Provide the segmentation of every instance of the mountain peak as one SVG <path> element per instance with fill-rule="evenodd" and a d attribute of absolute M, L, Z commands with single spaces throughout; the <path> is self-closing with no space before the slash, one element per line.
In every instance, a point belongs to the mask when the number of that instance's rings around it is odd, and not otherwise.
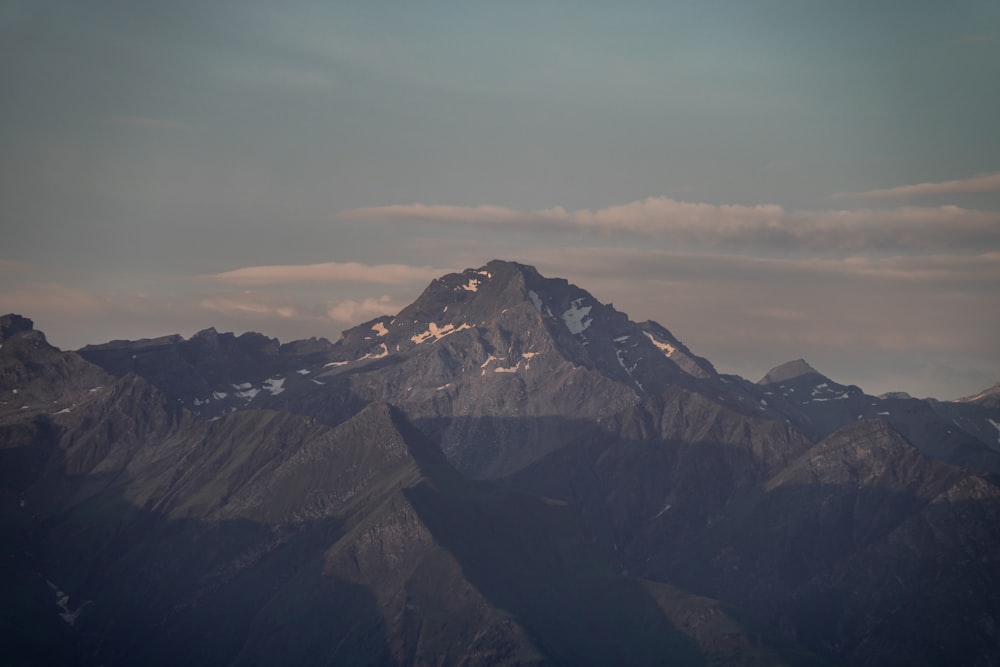
<path fill-rule="evenodd" d="M 0 342 L 18 333 L 33 330 L 33 321 L 30 319 L 17 314 L 10 313 L 0 317 Z"/>
<path fill-rule="evenodd" d="M 779 383 L 810 374 L 822 375 L 803 359 L 799 358 L 782 364 L 773 368 L 758 381 L 757 385 L 767 385 Z"/>
<path fill-rule="evenodd" d="M 1000 407 L 1000 381 L 990 387 L 974 395 L 956 399 L 955 402 L 964 403 L 973 403 L 991 407 Z"/>

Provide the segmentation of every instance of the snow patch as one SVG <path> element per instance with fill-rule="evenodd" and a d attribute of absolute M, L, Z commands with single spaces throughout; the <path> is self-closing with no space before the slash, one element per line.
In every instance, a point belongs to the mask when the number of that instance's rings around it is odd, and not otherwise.
<path fill-rule="evenodd" d="M 235 395 L 241 398 L 248 399 L 253 399 L 260 391 L 260 389 L 255 388 L 251 388 L 244 390 L 236 391 Z"/>
<path fill-rule="evenodd" d="M 472 328 L 468 323 L 456 327 L 452 324 L 447 324 L 442 327 L 438 327 L 435 323 L 431 322 L 427 330 L 421 333 L 411 337 L 411 341 L 416 344 L 420 344 L 431 338 L 435 338 L 435 342 L 448 335 L 464 330 Z"/>
<path fill-rule="evenodd" d="M 643 332 L 649 340 L 669 358 L 673 356 L 677 352 L 677 348 L 670 344 L 659 340 L 652 335 L 651 333 L 645 331 Z"/>
<path fill-rule="evenodd" d="M 55 414 L 53 415 L 66 414 L 71 413 L 72 410 L 69 408 L 64 408 L 60 410 L 52 414 Z"/>
<path fill-rule="evenodd" d="M 388 334 L 388 330 L 385 325 L 381 322 L 376 322 L 371 328 L 379 337 L 384 336 Z"/>
<path fill-rule="evenodd" d="M 613 342 L 618 343 L 624 342 L 628 340 L 630 337 L 629 335 L 624 335 L 613 339 Z"/>
<path fill-rule="evenodd" d="M 550 317 L 554 317 L 550 309 L 542 303 L 541 299 L 538 294 L 529 289 L 528 294 L 529 298 L 538 312 Z"/>
<path fill-rule="evenodd" d="M 69 595 L 58 588 L 53 582 L 46 580 L 47 585 L 53 590 L 56 596 L 56 604 L 62 610 L 59 615 L 68 624 L 72 626 L 75 622 L 84 608 L 90 601 L 85 601 L 74 610 L 69 605 Z"/>
<path fill-rule="evenodd" d="M 890 414 L 890 412 L 886 411 L 884 412 L 879 412 L 876 414 L 884 416 L 889 416 Z"/>
<path fill-rule="evenodd" d="M 359 360 L 372 359 L 380 359 L 385 357 L 389 355 L 388 349 L 385 343 L 381 343 L 379 347 L 381 349 L 377 352 L 371 352 L 359 358 Z"/>
<path fill-rule="evenodd" d="M 658 518 L 671 509 L 672 505 L 668 503 L 664 506 L 654 518 Z"/>
<path fill-rule="evenodd" d="M 461 285 L 461 289 L 472 292 L 477 292 L 479 287 L 481 283 L 478 279 L 470 278 L 467 284 Z"/>
<path fill-rule="evenodd" d="M 307 369 L 300 369 L 295 372 L 301 375 L 308 375 L 311 371 Z"/>
<path fill-rule="evenodd" d="M 326 383 L 315 379 L 311 379 L 311 383 L 312 382 L 317 385 L 324 386 L 325 384 Z"/>
<path fill-rule="evenodd" d="M 993 427 L 997 429 L 998 433 L 998 443 L 1000 443 L 1000 422 L 997 422 L 991 419 L 987 418 L 987 420 Z"/>
<path fill-rule="evenodd" d="M 240 384 L 232 384 L 233 389 L 240 391 L 246 391 L 252 388 L 252 383 L 242 383 Z"/>
<path fill-rule="evenodd" d="M 513 367 L 498 366 L 492 370 L 495 372 L 500 373 L 513 373 L 519 370 L 521 361 L 519 360 Z M 492 363 L 500 363 L 499 359 L 493 355 L 491 355 L 480 365 L 482 377 L 486 374 L 486 366 Z"/>
<path fill-rule="evenodd" d="M 616 357 L 618 362 L 641 391 L 645 391 L 643 386 L 633 375 L 634 370 L 638 367 L 638 363 L 634 364 L 631 368 L 627 366 L 624 361 L 622 350 L 616 350 Z"/>
<path fill-rule="evenodd" d="M 583 298 L 579 298 L 571 302 L 570 307 L 562 315 L 562 319 L 572 334 L 579 335 L 589 327 L 593 320 L 588 316 L 593 306 L 581 306 Z"/>
<path fill-rule="evenodd" d="M 324 368 L 329 367 L 337 367 L 345 365 L 350 362 L 344 361 L 335 361 L 324 364 Z"/>
<path fill-rule="evenodd" d="M 220 400 L 224 399 L 228 397 L 228 393 L 226 392 L 213 392 L 212 394 L 212 398 L 216 400 Z"/>
<path fill-rule="evenodd" d="M 265 381 L 263 388 L 268 391 L 273 395 L 278 395 L 284 391 L 283 385 L 285 381 L 285 378 L 273 378 Z"/>

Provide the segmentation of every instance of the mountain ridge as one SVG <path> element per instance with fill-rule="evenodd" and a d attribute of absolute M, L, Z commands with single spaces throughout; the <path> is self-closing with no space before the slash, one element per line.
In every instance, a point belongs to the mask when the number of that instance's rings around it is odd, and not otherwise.
<path fill-rule="evenodd" d="M 623 660 L 631 664 L 932 664 L 999 660 L 997 628 L 981 621 L 998 613 L 1000 488 L 988 474 L 1000 469 L 1000 415 L 986 404 L 870 395 L 821 375 L 801 359 L 775 368 L 763 384 L 720 373 L 654 321 L 638 323 L 576 286 L 517 263 L 498 261 L 438 278 L 402 311 L 349 328 L 335 343 L 321 338 L 283 344 L 265 336 L 204 330 L 193 336 L 118 341 L 63 353 L 19 315 L 0 318 L 0 527 L 8 544 L 6 627 L 49 628 L 20 646 L 39 655 L 76 655 L 78 664 L 288 661 L 347 664 L 604 664 Z"/>

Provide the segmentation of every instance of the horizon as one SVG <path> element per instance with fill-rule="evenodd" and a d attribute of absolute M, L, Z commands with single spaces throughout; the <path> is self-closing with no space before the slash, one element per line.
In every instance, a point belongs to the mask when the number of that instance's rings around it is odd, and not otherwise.
<path fill-rule="evenodd" d="M 748 6 L 635 2 L 619 8 L 557 0 L 527 5 L 339 5 L 194 2 L 123 7 L 108 0 L 81 5 L 64 0 L 17 4 L 0 2 L 0 208 L 4 245 L 0 255 L 0 311 L 28 316 L 58 348 L 215 329 L 261 333 L 285 341 L 316 336 L 336 340 L 343 330 L 410 304 L 432 278 L 502 257 L 534 266 L 546 277 L 565 278 L 638 321 L 655 320 L 723 372 L 754 379 L 786 361 L 802 357 L 826 376 L 876 395 L 891 391 L 948 399 L 974 395 L 1000 380 L 1000 132 L 1000 89 L 987 83 L 1000 80 L 1000 5 L 974 0 L 919 8 L 901 0 L 806 7 L 775 0 Z"/>
<path fill-rule="evenodd" d="M 121 341 L 152 340 L 180 336 L 183 340 L 188 340 L 202 333 L 212 331 L 220 335 L 232 335 L 236 337 L 246 334 L 262 334 L 282 344 L 293 342 L 297 340 L 318 339 L 325 339 L 333 343 L 354 328 L 363 327 L 367 324 L 382 317 L 395 317 L 398 312 L 375 316 L 343 330 L 339 336 L 306 336 L 294 338 L 286 338 L 270 335 L 262 331 L 248 330 L 240 331 L 219 329 L 213 325 L 185 333 L 177 331 L 137 339 L 117 338 L 90 342 L 74 347 L 64 347 L 55 343 L 43 329 L 35 326 L 35 330 L 42 332 L 50 343 L 65 351 L 78 351 L 90 346 L 97 346 Z M 809 360 L 801 357 L 793 357 L 777 363 L 756 375 L 745 375 L 716 368 L 720 373 L 726 375 L 737 375 L 755 384 L 780 367 L 801 362 L 815 371 L 839 384 L 850 385 L 855 383 L 841 381 L 838 377 L 829 375 L 821 369 L 816 369 Z M 914 398 L 932 398 L 940 400 L 951 401 L 974 397 L 987 391 L 1000 382 L 996 382 L 975 392 L 961 396 L 947 397 L 928 394 L 919 396 L 911 394 Z M 470 270 L 481 270 L 493 261 L 504 261 L 523 265 L 537 270 L 535 266 L 525 265 L 515 260 L 503 260 L 495 258 L 480 265 L 454 271 L 453 273 L 459 273 Z M 902 391 L 903 390 L 870 391 L 868 387 L 860 386 L 868 395 L 880 395 Z M 681 340 L 693 353 L 701 355 L 685 341 Z M 545 279 L 560 278 L 560 276 L 550 276 L 542 274 Z M 32 319 L 19 313 L 7 313 L 3 315 L 18 315 Z M 637 322 L 626 311 L 625 315 L 633 322 Z M 577 285 L 586 291 L 586 287 Z M 715 365 L 711 358 L 707 360 Z M 612 303 L 605 303 L 612 307 Z"/>

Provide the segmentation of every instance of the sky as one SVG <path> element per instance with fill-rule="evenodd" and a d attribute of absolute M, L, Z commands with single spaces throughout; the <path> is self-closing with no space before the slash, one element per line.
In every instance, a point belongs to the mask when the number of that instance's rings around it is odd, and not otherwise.
<path fill-rule="evenodd" d="M 59 348 L 201 330 L 259 331 L 283 340 L 325 337 L 407 305 L 433 278 L 500 258 L 532 264 L 545 276 L 566 278 L 639 321 L 655 319 L 719 369 L 755 380 L 783 361 L 803 357 L 828 377 L 875 393 L 897 390 L 945 399 L 974 394 L 1000 380 L 1000 6 L 995 0 L 822 2 L 812 0 L 604 2 L 350 2 L 226 0 L 0 0 L 0 311 L 27 315 Z"/>

